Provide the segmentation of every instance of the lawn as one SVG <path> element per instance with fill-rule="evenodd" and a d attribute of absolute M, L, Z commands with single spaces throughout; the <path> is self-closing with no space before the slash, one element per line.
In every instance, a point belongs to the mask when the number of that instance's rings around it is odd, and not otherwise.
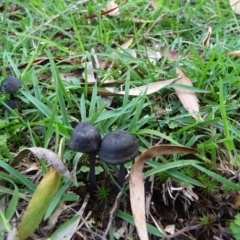
<path fill-rule="evenodd" d="M 0 60 L 1 64 L 0 95 L 0 239 L 49 239 L 54 240 L 69 239 L 138 239 L 142 240 L 153 239 L 235 239 L 240 240 L 240 156 L 240 102 L 240 66 L 240 3 L 231 6 L 235 1 L 221 0 L 217 1 L 137 0 L 110 1 L 84 0 L 78 1 L 8 0 L 0 4 Z"/>

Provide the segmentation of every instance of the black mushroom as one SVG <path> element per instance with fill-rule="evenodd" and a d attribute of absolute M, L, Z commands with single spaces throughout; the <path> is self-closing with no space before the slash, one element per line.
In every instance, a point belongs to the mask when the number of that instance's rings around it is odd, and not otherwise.
<path fill-rule="evenodd" d="M 75 151 L 84 153 L 88 154 L 90 161 L 90 171 L 89 175 L 90 189 L 90 193 L 93 194 L 96 190 L 96 185 L 95 166 L 96 156 L 100 146 L 101 141 L 101 137 L 99 131 L 95 127 L 90 124 L 85 122 L 81 122 L 73 130 L 69 144 L 69 148 Z"/>
<path fill-rule="evenodd" d="M 100 148 L 98 155 L 100 160 L 108 164 L 115 165 L 120 165 L 117 182 L 122 189 L 125 179 L 126 171 L 124 165 L 126 163 L 132 160 L 137 156 L 139 149 L 139 147 L 137 139 L 129 133 L 125 131 L 123 131 L 117 130 L 119 131 L 114 131 L 107 134 L 102 140 Z"/>
<path fill-rule="evenodd" d="M 9 108 L 14 109 L 18 109 L 18 105 L 16 101 L 14 99 L 10 99 L 8 100 L 7 100 L 4 102 Z M 7 110 L 8 110 L 6 106 L 5 108 Z"/>
<path fill-rule="evenodd" d="M 20 88 L 22 84 L 21 85 L 21 81 L 14 77 L 10 76 L 7 77 L 2 81 L 1 86 L 1 91 L 6 94 L 13 94 Z"/>

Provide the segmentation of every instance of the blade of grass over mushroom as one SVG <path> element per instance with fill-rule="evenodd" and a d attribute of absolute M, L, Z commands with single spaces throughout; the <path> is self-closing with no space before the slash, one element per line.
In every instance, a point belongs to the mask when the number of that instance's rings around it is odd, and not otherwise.
<path fill-rule="evenodd" d="M 19 226 L 19 235 L 20 239 L 25 239 L 31 235 L 40 223 L 52 200 L 58 190 L 60 186 L 61 180 L 61 175 L 52 167 L 51 166 L 49 170 L 47 173 L 43 178 L 37 188 L 31 200 L 30 201 Z"/>
<path fill-rule="evenodd" d="M 148 239 L 148 235 L 146 226 L 145 207 L 143 173 L 144 163 L 148 160 L 154 157 L 162 155 L 167 155 L 177 153 L 192 153 L 190 154 L 196 153 L 196 150 L 191 148 L 177 146 L 163 145 L 155 146 L 148 149 L 140 155 L 134 164 L 130 173 L 130 179 L 129 183 L 130 191 L 130 199 L 132 211 L 135 223 L 137 228 L 138 234 L 140 239 L 146 240 Z M 183 163 L 181 160 L 181 164 Z"/>

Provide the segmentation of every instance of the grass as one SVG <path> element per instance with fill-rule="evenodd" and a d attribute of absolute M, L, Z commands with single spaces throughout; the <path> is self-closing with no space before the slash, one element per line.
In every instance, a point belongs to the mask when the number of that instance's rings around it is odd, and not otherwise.
<path fill-rule="evenodd" d="M 75 203 L 82 204 L 82 199 L 88 191 L 87 171 L 87 161 L 81 153 L 74 153 L 67 146 L 73 128 L 80 121 L 89 122 L 98 128 L 102 136 L 116 129 L 128 131 L 138 139 L 140 147 L 140 153 L 159 142 L 166 144 L 185 146 L 197 149 L 197 154 L 190 156 L 175 155 L 153 159 L 147 162 L 145 169 L 145 176 L 155 175 L 156 184 L 153 191 L 153 203 L 158 204 L 154 196 L 161 196 L 162 179 L 171 178 L 175 187 L 184 184 L 194 186 L 193 191 L 217 205 L 215 197 L 217 193 L 222 195 L 223 203 L 226 196 L 223 188 L 231 189 L 229 196 L 234 206 L 234 200 L 240 190 L 236 176 L 240 163 L 239 155 L 240 129 L 239 122 L 240 118 L 239 59 L 229 57 L 227 53 L 240 49 L 239 34 L 239 16 L 233 12 L 227 0 L 211 1 L 195 1 L 195 5 L 187 1 L 156 0 L 156 10 L 149 2 L 128 0 L 120 9 L 120 17 L 100 16 L 102 10 L 106 7 L 107 1 L 45 1 L 35 0 L 30 2 L 14 0 L 7 0 L 1 9 L 0 43 L 1 81 L 8 75 L 18 77 L 22 83 L 22 88 L 15 94 L 19 105 L 19 110 L 4 109 L 4 102 L 9 96 L 0 94 L 0 166 L 3 172 L 1 176 L 0 196 L 5 202 L 0 218 L 3 223 L 0 227 L 0 234 L 10 231 L 12 219 L 19 218 L 15 211 L 21 213 L 20 202 L 26 208 L 31 197 L 39 182 L 33 180 L 37 170 L 26 172 L 36 160 L 31 156 L 29 162 L 25 159 L 22 165 L 17 167 L 9 166 L 13 158 L 21 149 L 34 146 L 46 148 L 58 154 L 59 146 L 63 147 L 62 159 L 78 183 L 77 188 L 63 178 L 60 189 L 49 208 L 44 219 L 48 219 L 60 202 L 67 206 Z M 191 79 L 199 101 L 202 121 L 196 121 L 183 107 L 177 97 L 172 84 L 151 95 L 142 94 L 136 97 L 128 96 L 129 89 L 146 84 L 176 77 L 175 68 L 181 68 L 185 75 Z M 104 199 L 114 185 L 117 168 L 97 162 L 100 171 L 97 176 L 100 188 L 99 196 Z M 148 59 L 149 51 L 162 52 L 163 48 L 178 51 L 180 58 L 176 61 L 170 61 L 165 55 L 154 64 Z M 128 194 L 126 189 L 124 212 L 121 205 L 116 215 L 120 219 L 132 224 L 133 220 L 129 204 Z M 125 95 L 105 98 L 106 90 L 103 84 L 111 81 L 116 91 L 125 90 Z M 92 211 L 94 221 L 102 220 L 96 206 L 98 201 L 91 198 L 88 211 Z M 97 84 L 90 85 L 86 67 L 88 62 L 92 63 Z M 69 215 L 63 212 L 57 225 L 61 225 L 67 215 L 70 224 L 74 223 L 75 213 L 68 207 Z M 135 51 L 137 58 L 133 57 L 126 49 L 119 48 L 132 37 L 134 41 L 129 48 Z M 228 229 L 228 221 L 235 219 L 230 214 L 216 220 L 224 228 Z M 149 220 L 150 225 L 149 235 L 162 236 L 154 221 Z M 202 43 L 210 25 L 212 29 L 210 47 L 204 47 Z M 97 232 L 97 224 L 90 229 L 79 230 L 78 237 L 82 234 L 89 236 Z M 218 233 L 212 229 L 206 232 L 206 239 Z M 70 76 L 71 72 L 75 77 L 70 81 L 63 80 L 63 75 Z M 97 63 L 107 62 L 107 68 L 98 68 Z M 103 212 L 107 213 L 113 202 L 106 201 L 107 207 Z M 161 211 L 157 206 L 155 216 L 161 216 Z M 193 208 L 197 208 L 199 201 L 192 201 Z M 134 22 L 134 18 L 146 20 L 142 23 Z M 204 216 L 197 214 L 196 217 L 200 223 Z M 194 223 L 185 216 L 184 220 L 190 225 Z M 167 219 L 164 227 L 175 222 Z M 58 227 L 54 227 L 48 234 L 49 237 Z M 60 144 L 61 139 L 65 139 L 66 144 Z M 98 17 L 86 19 L 93 14 Z M 38 171 L 46 167 L 38 166 Z M 180 190 L 179 194 L 184 198 L 184 194 Z M 234 208 L 234 214 L 240 211 Z M 108 236 L 113 235 L 113 228 Z M 137 238 L 136 232 L 131 236 Z M 195 160 L 202 161 L 198 165 Z"/>

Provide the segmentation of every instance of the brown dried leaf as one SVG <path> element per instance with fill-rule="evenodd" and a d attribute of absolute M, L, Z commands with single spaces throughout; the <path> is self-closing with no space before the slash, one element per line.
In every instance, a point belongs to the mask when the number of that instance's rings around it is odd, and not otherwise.
<path fill-rule="evenodd" d="M 192 115 L 195 119 L 199 120 L 198 114 L 199 110 L 198 98 L 197 97 L 195 93 L 195 92 L 187 90 L 182 89 L 174 88 L 176 92 L 178 97 L 186 111 Z M 183 73 L 181 69 L 177 68 L 176 71 L 177 74 L 180 79 L 175 82 L 176 84 L 180 84 L 193 87 L 191 80 Z"/>
<path fill-rule="evenodd" d="M 135 88 L 129 89 L 129 93 L 128 91 L 129 96 L 139 96 L 137 95 L 144 93 L 146 90 L 146 95 L 148 95 L 158 91 L 168 85 L 174 82 L 180 78 L 174 78 L 176 79 L 165 80 L 152 83 L 141 86 Z M 118 96 L 125 95 L 126 93 L 125 91 L 117 92 L 113 92 L 113 89 L 108 88 L 108 91 L 100 90 L 98 90 L 98 94 L 104 96 Z"/>
<path fill-rule="evenodd" d="M 167 49 L 167 48 L 166 46 L 162 46 L 160 50 L 162 55 L 162 56 L 169 57 L 167 58 L 171 61 L 175 61 L 179 59 L 179 55 L 177 51 L 173 50 L 171 50 Z"/>
<path fill-rule="evenodd" d="M 116 5 L 116 6 L 108 10 L 101 12 L 101 16 L 106 15 L 110 15 L 111 12 L 113 12 L 118 9 L 128 1 L 126 0 L 124 0 L 120 5 Z M 88 16 L 87 15 L 86 19 L 92 19 L 99 16 L 95 14 L 92 15 Z M 113 0 L 112 2 L 114 2 Z"/>
<path fill-rule="evenodd" d="M 17 165 L 21 162 L 23 158 L 28 157 L 31 153 L 35 155 L 38 159 L 42 159 L 46 160 L 47 165 L 52 165 L 60 174 L 68 179 L 68 180 L 73 182 L 72 176 L 71 175 L 67 168 L 61 160 L 55 153 L 50 150 L 44 148 L 38 147 L 31 147 L 33 148 L 28 148 L 24 149 L 17 154 L 11 163 L 11 166 L 13 166 Z"/>
<path fill-rule="evenodd" d="M 156 0 L 146 0 L 146 2 L 149 2 L 154 10 L 157 10 L 158 9 L 157 2 Z"/>
<path fill-rule="evenodd" d="M 174 78 L 174 79 L 167 80 L 151 83 L 141 86 L 135 88 L 129 89 L 129 96 L 137 96 L 144 93 L 146 90 L 146 95 L 148 95 L 158 91 L 161 89 L 174 82 L 177 80 L 178 80 L 178 78 Z M 122 92 L 118 92 L 119 95 L 125 95 L 125 91 L 120 91 Z"/>
<path fill-rule="evenodd" d="M 204 44 L 202 45 L 208 48 L 210 44 L 210 40 L 212 31 L 212 29 L 209 25 L 208 30 L 202 44 Z"/>
<path fill-rule="evenodd" d="M 144 163 L 148 160 L 157 156 L 163 155 L 167 155 L 177 153 L 189 153 L 193 154 L 197 150 L 190 148 L 178 146 L 164 145 L 158 145 L 160 146 L 155 146 L 148 149 L 140 155 L 134 164 L 131 170 L 130 175 L 130 179 L 129 183 L 130 189 L 130 199 L 133 216 L 136 226 L 140 240 L 148 240 L 148 236 L 146 224 L 145 209 L 145 200 L 143 176 L 143 171 Z"/>
<path fill-rule="evenodd" d="M 232 9 L 236 14 L 240 14 L 240 0 L 229 0 L 230 4 L 230 5 Z"/>
<path fill-rule="evenodd" d="M 238 59 L 239 57 L 240 59 L 240 50 L 237 50 L 235 51 L 230 52 L 227 54 L 229 57 L 233 57 Z"/>
<path fill-rule="evenodd" d="M 113 0 L 107 3 L 107 6 L 105 10 L 107 12 L 109 12 L 105 15 L 114 16 L 119 16 L 119 5 L 115 3 L 115 0 Z"/>
<path fill-rule="evenodd" d="M 121 45 L 121 48 L 124 49 L 128 49 L 131 44 L 132 44 L 133 40 L 133 38 L 130 38 L 130 39 L 126 41 L 126 42 Z"/>

